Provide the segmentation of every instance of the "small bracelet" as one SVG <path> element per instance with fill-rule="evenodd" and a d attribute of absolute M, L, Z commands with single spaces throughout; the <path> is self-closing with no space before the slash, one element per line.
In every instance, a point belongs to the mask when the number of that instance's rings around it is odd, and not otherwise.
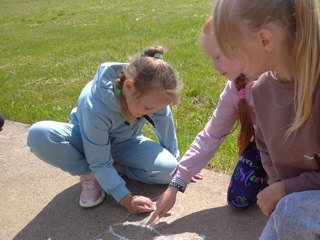
<path fill-rule="evenodd" d="M 175 177 L 170 181 L 169 186 L 172 186 L 178 189 L 178 191 L 182 192 L 183 193 L 185 192 L 186 186 L 187 185 L 184 181 L 179 179 Z"/>

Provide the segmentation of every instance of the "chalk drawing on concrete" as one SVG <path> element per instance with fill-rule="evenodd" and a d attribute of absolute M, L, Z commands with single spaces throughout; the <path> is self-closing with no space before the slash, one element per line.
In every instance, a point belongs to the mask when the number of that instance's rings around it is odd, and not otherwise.
<path fill-rule="evenodd" d="M 124 217 L 119 223 L 115 223 L 108 226 L 108 229 L 104 232 L 95 237 L 94 240 L 104 240 L 108 239 L 123 240 L 146 239 L 161 240 L 202 240 L 206 238 L 205 234 L 200 235 L 196 233 L 192 233 L 188 232 L 187 233 L 171 234 L 165 233 L 165 234 L 161 231 L 161 227 L 171 223 L 175 221 L 182 213 L 184 211 L 184 207 L 181 205 L 175 205 L 170 212 L 172 215 L 161 219 L 157 218 L 152 224 L 146 225 L 151 215 L 150 213 L 146 218 L 146 214 L 142 215 L 129 214 Z"/>

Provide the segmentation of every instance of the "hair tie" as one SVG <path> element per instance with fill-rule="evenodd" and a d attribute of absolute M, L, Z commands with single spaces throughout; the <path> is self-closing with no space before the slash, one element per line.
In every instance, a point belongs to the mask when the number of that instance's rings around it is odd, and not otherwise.
<path fill-rule="evenodd" d="M 163 60 L 163 54 L 159 53 L 157 53 L 154 55 L 154 59 L 155 58 Z"/>
<path fill-rule="evenodd" d="M 118 96 L 119 95 L 121 94 L 121 89 L 116 89 L 115 92 Z"/>
<path fill-rule="evenodd" d="M 239 90 L 238 93 L 240 99 L 245 99 L 245 94 L 246 96 L 245 92 L 245 88 L 243 88 Z"/>

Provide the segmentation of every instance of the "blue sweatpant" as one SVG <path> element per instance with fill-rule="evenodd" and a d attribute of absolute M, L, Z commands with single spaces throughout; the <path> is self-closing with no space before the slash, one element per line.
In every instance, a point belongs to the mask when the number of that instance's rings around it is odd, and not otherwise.
<path fill-rule="evenodd" d="M 307 191 L 292 193 L 282 198 L 278 203 L 275 209 L 271 215 L 259 239 L 262 240 L 291 240 L 295 239 L 304 240 L 320 240 L 320 190 L 313 190 L 311 191 Z"/>
<path fill-rule="evenodd" d="M 246 209 L 257 201 L 256 195 L 265 187 L 266 173 L 262 165 L 260 155 L 256 145 L 251 145 L 253 146 L 248 147 L 241 156 L 236 166 L 231 178 L 228 190 L 228 194 L 227 199 L 230 206 L 236 209 Z"/>
<path fill-rule="evenodd" d="M 79 127 L 69 123 L 56 122 L 52 121 L 42 121 L 31 126 L 27 141 L 31 151 L 40 159 L 73 175 L 83 175 L 90 172 L 89 166 L 84 153 L 80 131 Z M 139 181 L 150 184 L 166 184 L 170 182 L 171 178 L 170 174 L 175 168 L 177 164 L 177 160 L 171 153 L 155 142 L 141 135 L 117 144 L 111 144 L 111 154 L 113 158 L 117 163 L 116 169 L 122 174 L 133 180 Z"/>

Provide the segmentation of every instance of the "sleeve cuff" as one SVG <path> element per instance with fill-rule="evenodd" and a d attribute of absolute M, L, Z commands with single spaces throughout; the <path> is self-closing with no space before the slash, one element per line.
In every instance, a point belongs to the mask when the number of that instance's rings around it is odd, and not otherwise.
<path fill-rule="evenodd" d="M 122 198 L 123 198 L 127 195 L 131 193 L 130 192 L 126 187 L 125 185 L 121 185 L 116 188 L 110 191 L 109 192 L 118 203 L 120 202 Z"/>
<path fill-rule="evenodd" d="M 183 193 L 184 193 L 186 188 L 187 184 L 186 182 L 178 178 L 174 177 L 173 178 L 170 182 L 169 185 L 174 187 L 178 189 L 178 191 L 182 192 Z"/>

